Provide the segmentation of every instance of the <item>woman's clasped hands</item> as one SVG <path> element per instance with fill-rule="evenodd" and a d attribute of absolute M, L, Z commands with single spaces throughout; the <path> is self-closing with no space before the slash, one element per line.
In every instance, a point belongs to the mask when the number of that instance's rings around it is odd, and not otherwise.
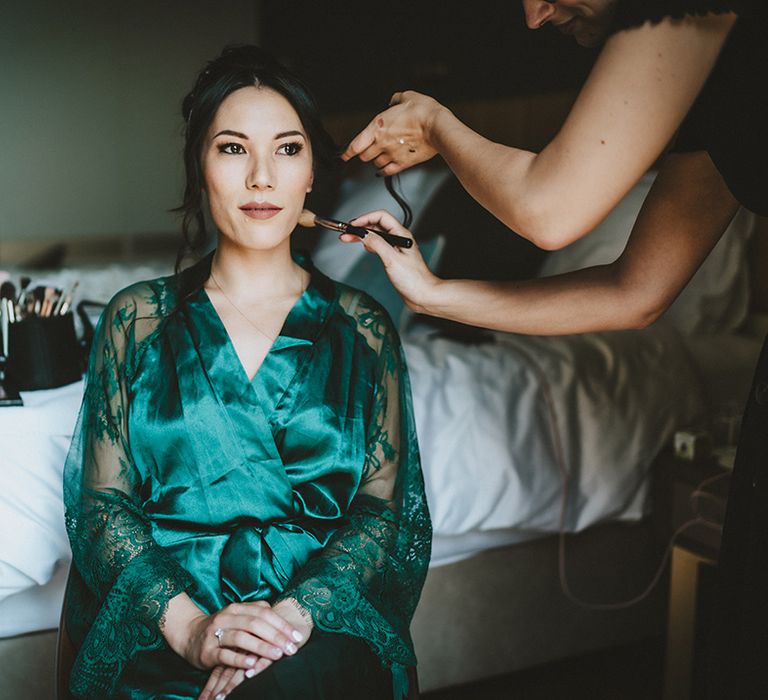
<path fill-rule="evenodd" d="M 200 695 L 199 700 L 221 700 L 245 679 L 253 677 L 281 658 L 295 654 L 308 641 L 313 626 L 310 614 L 301 611 L 297 604 L 285 599 L 272 606 L 265 601 L 258 601 L 232 604 L 211 615 L 200 614 L 192 618 L 186 626 L 187 633 L 180 636 L 185 640 L 177 650 L 194 667 L 213 670 Z"/>

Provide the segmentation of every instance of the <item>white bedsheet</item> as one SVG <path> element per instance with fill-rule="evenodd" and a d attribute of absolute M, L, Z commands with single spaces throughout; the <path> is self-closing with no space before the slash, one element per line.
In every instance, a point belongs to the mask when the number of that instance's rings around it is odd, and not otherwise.
<path fill-rule="evenodd" d="M 404 340 L 414 395 L 414 404 L 428 497 L 437 542 L 432 564 L 466 553 L 468 541 L 478 543 L 477 534 L 487 532 L 486 542 L 513 541 L 559 530 L 564 469 L 570 479 L 565 530 L 577 531 L 603 520 L 638 519 L 646 512 L 649 467 L 654 457 L 677 428 L 693 424 L 702 418 L 703 402 L 700 383 L 679 334 L 660 323 L 646 330 L 590 334 L 549 338 L 495 333 L 495 343 L 468 345 L 436 336 L 424 343 L 422 326 Z"/>
<path fill-rule="evenodd" d="M 440 338 L 426 338 L 418 328 L 403 339 L 412 381 L 415 414 L 436 541 L 434 564 L 471 551 L 558 530 L 562 484 L 553 435 L 561 440 L 565 466 L 572 479 L 566 528 L 577 531 L 603 519 L 639 519 L 646 508 L 648 465 L 675 428 L 696 420 L 702 403 L 698 383 L 679 337 L 673 330 L 660 326 L 646 330 L 556 338 L 543 338 L 496 334 L 496 343 L 470 346 Z M 0 611 L 39 592 L 41 602 L 29 616 L 15 615 L 13 624 L 0 626 L 0 636 L 57 626 L 62 586 L 42 590 L 70 555 L 63 522 L 61 472 L 82 395 L 82 382 L 55 390 L 24 393 L 25 407 L 0 409 L 0 533 Z M 548 391 L 557 427 L 553 432 Z"/>

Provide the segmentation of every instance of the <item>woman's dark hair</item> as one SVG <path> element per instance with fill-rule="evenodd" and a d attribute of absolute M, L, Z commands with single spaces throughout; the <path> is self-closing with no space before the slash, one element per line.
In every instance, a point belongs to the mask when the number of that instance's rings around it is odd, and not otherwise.
<path fill-rule="evenodd" d="M 199 74 L 192 90 L 183 100 L 182 113 L 186 124 L 185 133 L 184 159 L 186 182 L 182 205 L 175 210 L 182 214 L 182 226 L 183 242 L 176 259 L 176 272 L 180 270 L 183 259 L 189 254 L 199 254 L 208 241 L 203 206 L 203 175 L 201 158 L 204 139 L 221 104 L 233 91 L 250 86 L 268 87 L 286 98 L 295 110 L 308 136 L 312 149 L 315 168 L 330 168 L 337 160 L 339 150 L 322 125 L 315 101 L 305 84 L 267 52 L 254 45 L 227 46 L 218 57 L 208 62 Z"/>

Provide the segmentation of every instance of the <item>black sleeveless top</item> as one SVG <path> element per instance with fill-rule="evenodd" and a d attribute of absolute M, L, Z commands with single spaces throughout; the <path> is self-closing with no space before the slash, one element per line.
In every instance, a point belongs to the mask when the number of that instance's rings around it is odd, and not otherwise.
<path fill-rule="evenodd" d="M 706 150 L 719 170 L 732 193 L 743 206 L 758 214 L 768 215 L 768 0 L 619 0 L 615 12 L 613 30 L 617 31 L 670 17 L 680 18 L 686 15 L 703 15 L 709 12 L 737 12 L 738 19 L 723 48 L 712 72 L 680 128 L 672 150 L 680 152 Z"/>

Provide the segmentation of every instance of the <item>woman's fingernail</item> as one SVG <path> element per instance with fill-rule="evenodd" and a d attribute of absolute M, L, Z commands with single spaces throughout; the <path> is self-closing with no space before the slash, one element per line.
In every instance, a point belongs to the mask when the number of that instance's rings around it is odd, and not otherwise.
<path fill-rule="evenodd" d="M 256 665 L 257 659 L 253 657 L 250 657 L 246 658 L 245 662 L 247 666 L 252 667 Z"/>
<path fill-rule="evenodd" d="M 291 634 L 291 635 L 295 641 L 299 642 L 303 641 L 304 637 L 303 636 L 299 631 L 295 630 L 293 630 Z"/>
<path fill-rule="evenodd" d="M 255 676 L 257 672 L 256 669 L 248 669 L 244 674 L 246 678 L 251 678 Z"/>
<path fill-rule="evenodd" d="M 296 645 L 291 642 L 289 642 L 285 645 L 285 649 L 287 653 L 292 654 L 296 653 L 297 649 Z"/>
<path fill-rule="evenodd" d="M 225 700 L 226 697 L 224 693 L 220 693 L 215 696 L 215 700 Z"/>
<path fill-rule="evenodd" d="M 272 648 L 271 652 L 272 656 L 276 659 L 278 659 L 282 656 L 283 652 L 283 650 L 279 648 L 275 647 L 276 648 Z"/>

